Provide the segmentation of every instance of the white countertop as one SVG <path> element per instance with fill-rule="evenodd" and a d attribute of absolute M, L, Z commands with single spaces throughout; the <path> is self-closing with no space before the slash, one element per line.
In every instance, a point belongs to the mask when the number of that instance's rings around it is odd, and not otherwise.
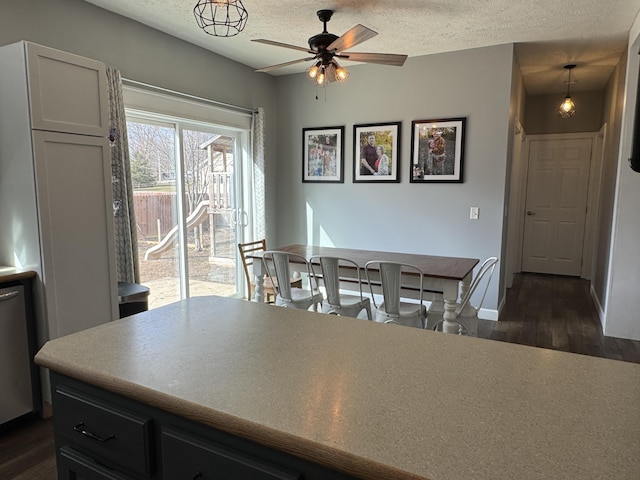
<path fill-rule="evenodd" d="M 599 479 L 640 479 L 640 365 L 548 350 L 296 310 L 218 297 L 197 297 L 48 342 L 36 357 L 37 363 L 67 375 L 264 444 L 364 478 L 427 478 L 432 480 Z"/>

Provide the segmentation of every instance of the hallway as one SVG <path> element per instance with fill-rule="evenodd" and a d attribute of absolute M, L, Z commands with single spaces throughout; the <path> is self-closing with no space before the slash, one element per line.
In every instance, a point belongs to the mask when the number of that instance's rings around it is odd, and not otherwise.
<path fill-rule="evenodd" d="M 604 336 L 589 291 L 589 281 L 577 277 L 559 276 L 530 273 L 515 274 L 513 287 L 507 290 L 506 302 L 498 322 L 481 320 L 478 327 L 479 337 L 489 339 L 558 350 L 631 362 L 640 363 L 640 341 L 636 341 Z"/>

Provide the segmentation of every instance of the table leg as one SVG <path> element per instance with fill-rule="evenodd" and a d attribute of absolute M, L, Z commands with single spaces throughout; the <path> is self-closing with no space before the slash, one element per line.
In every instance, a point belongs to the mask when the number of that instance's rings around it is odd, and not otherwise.
<path fill-rule="evenodd" d="M 253 263 L 253 271 L 255 278 L 255 290 L 254 301 L 257 303 L 264 303 L 265 296 L 264 287 L 264 274 L 265 276 L 264 266 L 263 262 L 256 259 Z"/>
<path fill-rule="evenodd" d="M 443 332 L 450 333 L 457 333 L 458 326 L 455 322 L 456 318 L 455 312 L 457 303 L 458 293 L 458 281 L 445 281 L 443 287 L 444 312 L 443 315 Z"/>
<path fill-rule="evenodd" d="M 473 272 L 470 272 L 462 281 L 460 285 L 460 298 L 463 299 L 466 295 L 470 288 L 471 281 Z M 463 315 L 474 315 L 474 308 L 472 307 L 470 302 L 468 302 L 463 312 L 460 313 Z"/>

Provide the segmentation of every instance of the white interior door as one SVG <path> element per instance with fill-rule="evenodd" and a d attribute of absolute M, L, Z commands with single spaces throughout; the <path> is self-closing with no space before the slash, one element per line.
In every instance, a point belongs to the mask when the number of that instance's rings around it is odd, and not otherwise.
<path fill-rule="evenodd" d="M 582 259 L 592 139 L 531 139 L 529 143 L 528 177 L 526 198 L 522 266 L 522 271 L 553 274 L 580 276 Z"/>

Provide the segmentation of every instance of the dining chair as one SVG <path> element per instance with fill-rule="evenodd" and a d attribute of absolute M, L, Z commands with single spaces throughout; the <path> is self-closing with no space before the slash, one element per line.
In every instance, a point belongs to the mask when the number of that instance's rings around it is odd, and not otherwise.
<path fill-rule="evenodd" d="M 457 325 L 457 334 L 462 335 L 477 336 L 478 317 L 478 313 L 481 308 L 483 303 L 496 266 L 498 262 L 498 257 L 489 257 L 483 263 L 472 281 L 469 289 L 461 300 L 456 305 L 455 313 L 456 317 L 454 321 Z M 437 300 L 432 302 L 428 310 L 428 317 L 427 328 L 437 331 L 442 331 L 444 323 L 444 300 Z M 484 289 L 480 302 L 475 306 L 470 305 L 470 300 L 474 293 L 485 278 Z"/>
<path fill-rule="evenodd" d="M 324 298 L 322 293 L 319 291 L 317 282 L 313 271 L 309 263 L 305 257 L 296 254 L 280 251 L 268 250 L 263 253 L 262 260 L 268 277 L 271 281 L 276 295 L 275 305 L 280 306 L 307 310 L 312 307 L 314 311 L 317 311 L 318 305 L 322 304 Z M 291 272 L 290 263 L 294 262 L 303 265 L 306 270 L 308 288 L 300 287 L 293 287 L 288 280 L 291 278 Z"/>
<path fill-rule="evenodd" d="M 243 267 L 247 289 L 247 300 L 251 301 L 252 295 L 255 291 L 256 287 L 252 269 L 254 259 L 248 257 L 249 254 L 262 253 L 266 250 L 266 239 L 262 239 L 244 243 L 238 243 L 238 248 Z M 271 279 L 265 278 L 264 286 L 265 300 L 268 303 L 274 303 L 276 294 Z M 289 281 L 292 287 L 302 287 L 302 282 L 301 278 L 296 278 L 292 277 Z"/>
<path fill-rule="evenodd" d="M 356 262 L 345 258 L 319 255 L 310 257 L 309 262 L 313 270 L 314 265 L 319 265 L 322 273 L 321 278 L 325 289 L 326 297 L 323 301 L 321 311 L 325 313 L 337 315 L 343 315 L 351 317 L 357 317 L 363 310 L 366 312 L 368 320 L 372 320 L 371 303 L 369 298 L 363 296 L 362 287 L 362 280 L 360 270 Z M 359 295 L 355 295 L 345 294 L 340 292 L 340 267 L 347 267 L 357 272 L 357 282 L 359 291 Z"/>
<path fill-rule="evenodd" d="M 375 321 L 380 322 L 425 328 L 427 313 L 426 308 L 423 303 L 423 288 L 424 276 L 421 270 L 414 266 L 398 262 L 373 260 L 365 263 L 365 272 L 373 300 L 374 306 L 376 308 Z M 401 302 L 401 296 L 402 280 L 407 275 L 419 275 L 419 303 Z M 375 299 L 373 286 L 377 284 L 375 273 L 379 274 L 379 283 L 382 287 L 383 297 L 383 302 L 378 306 Z"/>

